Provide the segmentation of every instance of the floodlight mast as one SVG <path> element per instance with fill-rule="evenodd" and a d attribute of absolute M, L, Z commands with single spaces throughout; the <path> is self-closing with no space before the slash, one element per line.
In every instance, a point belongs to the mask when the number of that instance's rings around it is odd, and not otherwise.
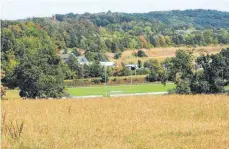
<path fill-rule="evenodd" d="M 135 66 L 135 75 L 136 77 L 136 72 L 137 66 Z"/>
<path fill-rule="evenodd" d="M 82 66 L 82 70 L 81 68 L 82 72 L 83 82 L 83 87 L 84 85 L 84 63 Z"/>
<path fill-rule="evenodd" d="M 107 81 L 106 76 L 107 69 L 105 64 L 104 69 L 105 67 L 105 86 L 107 84 L 106 81 Z"/>

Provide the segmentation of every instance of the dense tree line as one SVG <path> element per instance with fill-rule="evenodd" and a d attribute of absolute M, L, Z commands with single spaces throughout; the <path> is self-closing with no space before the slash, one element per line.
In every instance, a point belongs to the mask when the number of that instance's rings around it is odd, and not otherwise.
<path fill-rule="evenodd" d="M 63 64 L 60 58 L 56 53 L 52 39 L 48 36 L 47 32 L 40 28 L 40 26 L 31 22 L 30 22 L 7 26 L 9 28 L 2 28 L 2 43 L 1 62 L 1 66 L 6 75 L 2 78 L 2 82 L 6 84 L 10 88 L 19 87 L 20 91 L 20 95 L 23 97 L 35 98 L 36 97 L 61 97 L 64 95 L 63 78 L 64 80 Z"/>
<path fill-rule="evenodd" d="M 71 13 L 63 15 L 57 14 L 56 16 L 56 20 L 52 21 L 52 18 L 31 18 L 23 20 L 13 21 L 2 21 L 2 29 L 6 29 L 16 37 L 23 38 L 23 35 L 18 34 L 18 30 L 22 29 L 25 22 L 31 22 L 39 26 L 39 28 L 44 30 L 54 43 L 56 49 L 81 48 L 91 53 L 87 54 L 88 59 L 93 59 L 97 57 L 94 53 L 100 52 L 103 55 L 103 53 L 109 51 L 109 52 L 118 53 L 123 51 L 126 49 L 136 49 L 158 47 L 190 45 L 190 46 L 197 45 L 222 44 L 229 44 L 229 12 L 223 12 L 211 10 L 186 10 L 184 11 L 172 11 L 160 12 L 138 13 L 129 14 L 127 13 L 112 13 L 112 12 L 92 14 L 88 13 L 82 14 L 75 14 Z M 104 56 L 100 56 L 103 60 Z M 5 35 L 3 34 L 3 40 Z"/>
<path fill-rule="evenodd" d="M 64 95 L 63 80 L 68 78 L 102 77 L 104 81 L 103 73 L 104 68 L 100 66 L 98 62 L 106 60 L 105 52 L 114 52 L 117 60 L 125 49 L 136 49 L 158 47 L 190 45 L 229 44 L 229 13 L 210 10 L 186 10 L 184 11 L 153 12 L 138 14 L 116 13 L 111 12 L 92 14 L 88 13 L 82 14 L 76 14 L 56 15 L 56 21 L 49 18 L 32 18 L 14 21 L 8 21 L 6 20 L 1 22 L 1 67 L 5 74 L 2 80 L 9 88 L 19 87 L 21 96 L 29 97 L 33 98 L 38 97 L 60 97 Z M 198 58 L 195 64 L 202 66 L 203 72 L 197 72 L 193 71 L 193 61 L 192 54 L 182 51 L 178 51 L 176 57 L 167 60 L 162 64 L 154 60 L 143 63 L 139 62 L 142 68 L 135 72 L 139 74 L 149 74 L 148 81 L 161 81 L 164 83 L 168 80 L 174 81 L 180 89 L 180 93 L 187 92 L 198 93 L 200 88 L 205 93 L 218 92 L 222 92 L 222 85 L 228 84 L 228 49 L 214 56 L 206 55 Z M 75 55 L 81 55 L 74 49 L 84 49 L 86 57 L 91 61 L 93 61 L 92 65 L 81 67 L 74 58 L 69 58 L 67 62 L 63 63 L 57 53 L 64 49 L 67 51 L 72 50 Z M 107 75 L 120 76 L 130 75 L 132 71 L 127 68 L 123 64 L 122 68 L 109 69 Z M 139 50 L 138 56 L 147 56 Z"/>
<path fill-rule="evenodd" d="M 182 50 L 178 50 L 175 57 L 169 58 L 163 62 L 165 69 L 165 76 L 166 80 L 171 80 L 177 85 L 175 91 L 176 93 L 185 94 L 194 93 L 192 94 L 205 93 L 220 93 L 225 92 L 224 87 L 229 84 L 229 48 L 223 49 L 220 53 L 213 55 L 205 54 L 196 58 L 195 59 L 191 52 L 186 52 Z"/>
<path fill-rule="evenodd" d="M 207 53 L 201 55 L 197 57 L 193 55 L 193 51 L 177 50 L 175 57 L 168 58 L 161 62 L 155 59 L 149 60 L 143 63 L 139 59 L 138 64 L 138 68 L 136 71 L 130 69 L 123 64 L 122 63 L 122 67 L 118 68 L 116 67 L 108 69 L 106 76 L 128 76 L 137 74 L 138 75 L 147 75 L 145 79 L 150 82 L 161 81 L 164 85 L 168 81 L 174 82 L 176 85 L 176 89 L 172 91 L 181 94 L 186 94 L 211 93 L 221 93 L 225 91 L 224 88 L 225 86 L 229 85 L 229 48 L 223 49 L 219 54 L 210 55 Z M 82 78 L 101 77 L 104 83 L 104 67 L 100 66 L 96 61 L 92 65 L 86 66 L 88 65 L 83 66 L 78 64 L 73 64 L 79 69 L 75 69 L 79 77 L 77 78 Z M 71 67 L 71 63 L 67 64 Z M 82 72 L 85 74 L 82 76 Z"/>

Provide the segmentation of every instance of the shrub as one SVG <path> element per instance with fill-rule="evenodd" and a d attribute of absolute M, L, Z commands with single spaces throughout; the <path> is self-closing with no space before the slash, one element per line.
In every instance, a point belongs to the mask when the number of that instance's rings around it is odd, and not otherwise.
<path fill-rule="evenodd" d="M 191 93 L 190 84 L 188 80 L 180 80 L 180 81 L 176 83 L 176 87 L 175 92 L 179 94 L 190 94 Z"/>
<path fill-rule="evenodd" d="M 137 52 L 137 56 L 140 57 L 147 57 L 146 53 L 142 50 L 140 50 Z"/>
<path fill-rule="evenodd" d="M 99 84 L 101 82 L 100 79 L 92 79 L 92 83 L 97 84 Z"/>
<path fill-rule="evenodd" d="M 150 73 L 150 70 L 147 68 L 140 68 L 142 69 L 137 69 L 136 72 L 137 75 L 146 75 Z"/>
<path fill-rule="evenodd" d="M 121 56 L 122 54 L 123 53 L 119 52 L 115 54 L 114 57 L 115 59 L 119 59 Z"/>
<path fill-rule="evenodd" d="M 77 48 L 73 48 L 72 53 L 76 55 L 74 56 L 81 56 L 81 54 L 78 50 Z"/>
<path fill-rule="evenodd" d="M 105 81 L 108 82 L 109 78 L 108 74 L 104 75 L 106 74 L 102 74 L 101 78 L 101 82 L 105 83 Z"/>

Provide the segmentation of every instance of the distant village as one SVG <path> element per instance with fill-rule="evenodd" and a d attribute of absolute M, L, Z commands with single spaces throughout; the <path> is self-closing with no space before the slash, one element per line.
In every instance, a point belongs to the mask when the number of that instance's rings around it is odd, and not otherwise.
<path fill-rule="evenodd" d="M 61 50 L 59 54 L 60 58 L 65 62 L 69 59 L 70 56 L 73 56 L 76 60 L 77 58 L 78 63 L 81 65 L 89 65 L 93 63 L 91 62 L 89 62 L 87 58 L 84 56 L 77 56 L 73 53 L 69 51 L 67 52 L 66 52 L 63 50 Z M 114 62 L 106 61 L 101 61 L 99 62 L 101 66 L 110 67 L 116 67 L 116 64 Z M 138 64 L 125 64 L 125 66 L 131 70 L 135 70 L 140 68 L 139 67 Z"/>
<path fill-rule="evenodd" d="M 69 51 L 68 52 L 64 52 L 64 50 L 61 50 L 59 54 L 60 58 L 65 62 L 69 59 L 70 56 L 73 56 L 76 60 L 77 58 L 78 63 L 81 65 L 89 65 L 93 63 L 91 62 L 89 62 L 87 58 L 84 56 L 77 56 L 73 53 Z M 115 63 L 114 62 L 106 61 L 101 61 L 99 62 L 101 66 L 108 67 L 117 67 Z M 129 68 L 131 70 L 135 70 L 140 69 L 138 64 L 134 64 L 132 63 L 130 64 L 125 64 L 125 67 Z M 194 64 L 194 69 L 197 70 L 201 70 L 203 69 L 201 65 L 197 64 Z M 164 64 L 163 67 L 166 71 L 167 69 L 165 65 Z"/>

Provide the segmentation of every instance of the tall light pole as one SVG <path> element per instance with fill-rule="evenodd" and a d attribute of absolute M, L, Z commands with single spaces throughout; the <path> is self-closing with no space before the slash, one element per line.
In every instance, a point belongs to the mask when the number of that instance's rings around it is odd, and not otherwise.
<path fill-rule="evenodd" d="M 132 68 L 131 70 L 131 86 L 132 84 Z"/>
<path fill-rule="evenodd" d="M 135 75 L 136 77 L 136 72 L 137 66 L 135 64 Z"/>
<path fill-rule="evenodd" d="M 105 84 L 106 86 L 107 77 L 106 79 L 106 74 L 107 70 L 106 65 L 104 65 L 105 71 Z"/>
<path fill-rule="evenodd" d="M 84 65 L 85 64 L 81 65 L 82 69 L 82 73 L 83 81 L 83 87 L 84 85 Z"/>

